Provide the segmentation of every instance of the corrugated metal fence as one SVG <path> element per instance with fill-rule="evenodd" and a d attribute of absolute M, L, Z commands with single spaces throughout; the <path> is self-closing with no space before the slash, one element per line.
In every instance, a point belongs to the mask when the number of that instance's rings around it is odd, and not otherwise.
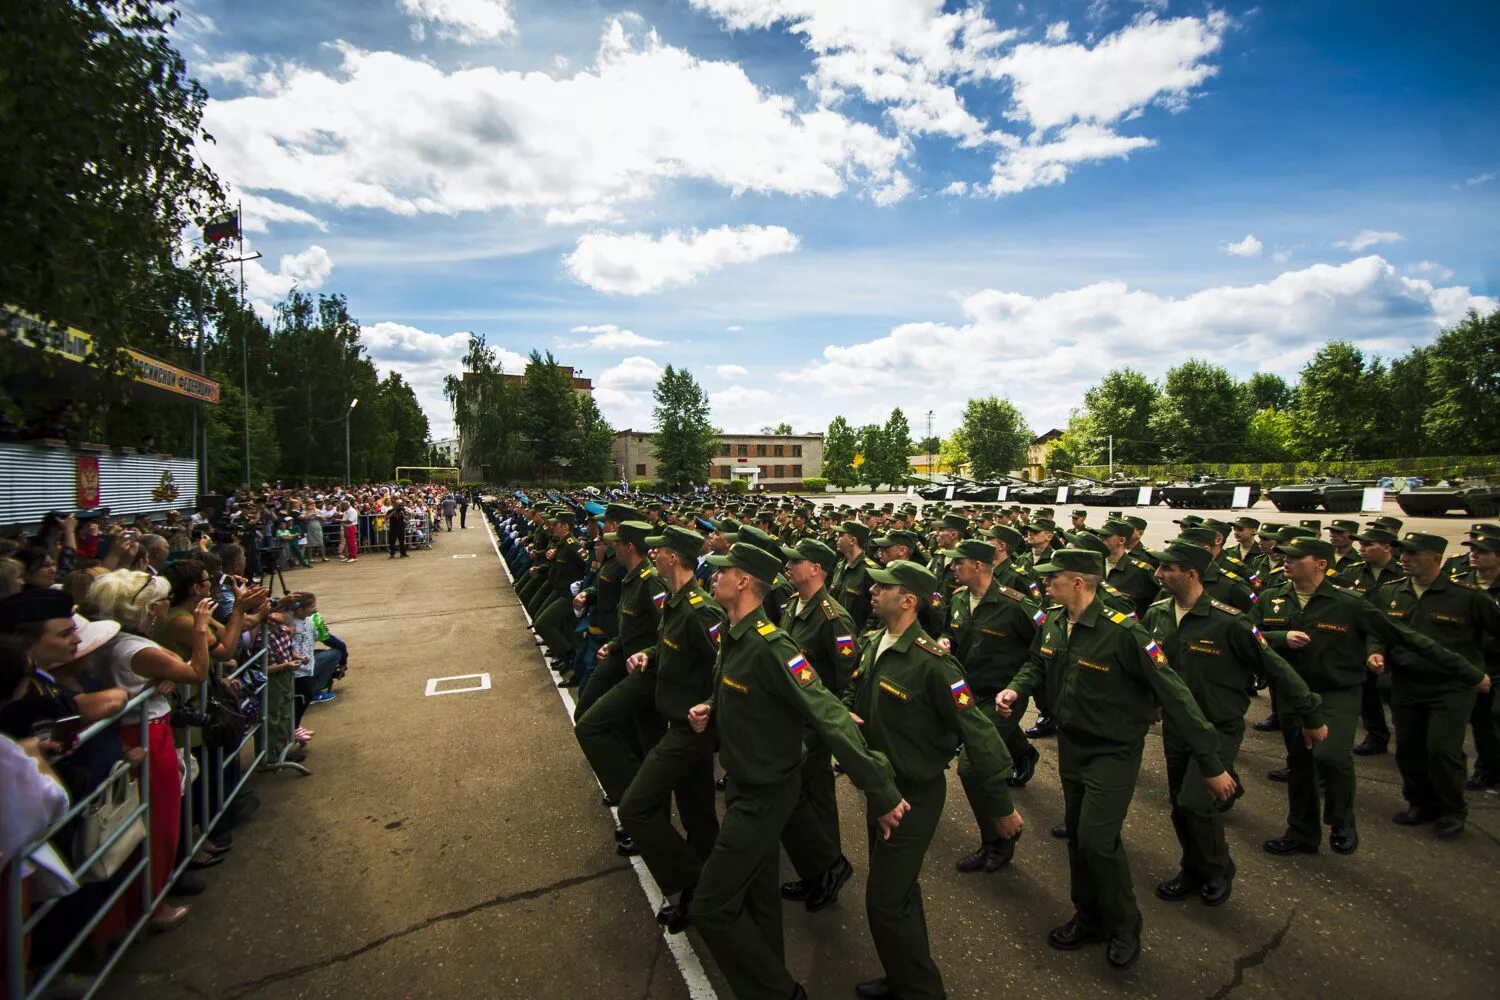
<path fill-rule="evenodd" d="M 0 442 L 0 524 L 28 524 L 40 520 L 47 512 L 78 510 L 77 475 L 78 457 L 97 458 L 99 466 L 100 506 L 108 507 L 114 515 L 192 508 L 197 502 L 197 467 L 193 459 L 150 455 L 74 451 L 68 448 Z"/>

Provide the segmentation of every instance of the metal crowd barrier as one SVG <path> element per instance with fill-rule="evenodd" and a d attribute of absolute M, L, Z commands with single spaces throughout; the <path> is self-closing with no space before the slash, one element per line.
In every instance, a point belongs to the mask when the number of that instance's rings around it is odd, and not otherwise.
<path fill-rule="evenodd" d="M 308 775 L 308 769 L 284 759 L 294 745 L 290 731 L 279 756 L 270 760 L 270 676 L 259 690 L 260 717 L 231 751 L 219 747 L 204 755 L 218 780 L 212 782 L 208 773 L 201 774 L 212 815 L 199 818 L 200 835 L 193 839 L 195 793 L 191 773 L 192 750 L 186 750 L 189 762 L 182 803 L 182 857 L 159 893 L 153 896 L 150 766 L 143 762 L 139 769 L 140 804 L 130 816 L 90 857 L 73 865 L 76 872 L 86 872 L 143 816 L 147 835 L 138 850 L 139 858 L 127 864 L 128 873 L 45 969 L 39 969 L 30 986 L 24 959 L 25 941 L 62 897 L 52 898 L 34 907 L 30 915 L 23 917 L 21 864 L 46 846 L 51 839 L 112 787 L 108 780 L 72 806 L 62 818 L 18 852 L 6 865 L 5 921 L 6 991 L 7 1000 L 31 1000 L 48 990 L 92 932 L 138 879 L 143 908 L 141 916 L 131 925 L 94 974 L 86 995 L 92 996 L 111 973 L 209 835 L 209 831 L 223 818 L 256 770 L 292 769 Z M 118 714 L 94 723 L 80 734 L 79 746 L 118 723 L 125 714 L 140 707 L 154 692 L 149 688 L 131 700 Z M 259 650 L 224 679 L 233 680 L 268 662 L 266 626 L 261 626 Z M 228 769 L 252 739 L 258 749 L 232 789 L 224 788 Z M 140 747 L 149 748 L 149 721 L 142 715 L 140 722 Z M 198 702 L 200 711 L 207 708 L 207 684 L 199 685 Z"/>

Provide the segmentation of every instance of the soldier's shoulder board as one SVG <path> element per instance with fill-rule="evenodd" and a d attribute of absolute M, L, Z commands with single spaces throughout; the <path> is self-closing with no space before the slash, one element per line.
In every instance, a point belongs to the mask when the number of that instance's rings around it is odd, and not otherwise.
<path fill-rule="evenodd" d="M 1013 601 L 1018 602 L 1022 602 L 1027 599 L 1027 595 L 1020 591 L 1002 584 L 998 589 L 1000 594 Z"/>
<path fill-rule="evenodd" d="M 1480 586 L 1470 580 L 1461 578 L 1455 576 L 1450 578 L 1450 582 L 1456 585 L 1469 590 L 1480 591 L 1484 590 Z"/>
<path fill-rule="evenodd" d="M 941 646 L 930 638 L 924 635 L 919 637 L 915 640 L 914 645 L 930 655 L 941 658 L 947 655 Z"/>
<path fill-rule="evenodd" d="M 868 568 L 879 568 L 879 564 L 875 560 L 868 556 L 864 556 L 864 565 Z"/>
<path fill-rule="evenodd" d="M 1109 620 L 1116 624 L 1122 625 L 1131 620 L 1132 616 L 1116 611 L 1110 611 L 1105 614 Z"/>
<path fill-rule="evenodd" d="M 1240 575 L 1231 570 L 1221 567 L 1220 574 L 1231 580 L 1240 581 L 1243 579 Z"/>
<path fill-rule="evenodd" d="M 1241 610 L 1233 606 L 1210 597 L 1210 602 L 1213 607 L 1218 610 L 1236 616 L 1242 614 Z"/>
<path fill-rule="evenodd" d="M 961 594 L 968 594 L 968 588 L 966 585 L 962 585 L 955 588 L 952 592 L 952 596 L 956 597 Z"/>
<path fill-rule="evenodd" d="M 1133 563 L 1140 569 L 1148 571 L 1154 571 L 1154 567 L 1149 563 L 1143 560 L 1136 558 L 1132 558 Z"/>
<path fill-rule="evenodd" d="M 701 595 L 695 594 L 689 594 L 688 601 L 690 605 L 695 606 L 702 604 L 704 599 Z"/>
<path fill-rule="evenodd" d="M 648 578 L 651 574 L 651 566 L 646 566 L 641 569 L 639 573 L 639 578 L 644 579 Z"/>
<path fill-rule="evenodd" d="M 754 625 L 756 632 L 763 637 L 768 637 L 777 631 L 777 627 L 764 619 L 757 619 Z"/>
<path fill-rule="evenodd" d="M 825 597 L 820 601 L 819 607 L 821 612 L 826 620 L 833 621 L 839 618 L 837 607 L 831 598 Z"/>

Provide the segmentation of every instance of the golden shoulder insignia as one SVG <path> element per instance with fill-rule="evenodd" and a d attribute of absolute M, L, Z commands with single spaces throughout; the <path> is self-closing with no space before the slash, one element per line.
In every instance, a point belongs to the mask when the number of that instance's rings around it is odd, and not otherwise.
<path fill-rule="evenodd" d="M 651 569 L 649 566 L 642 569 L 639 574 L 639 578 L 644 579 L 648 578 L 651 573 Z"/>
<path fill-rule="evenodd" d="M 690 594 L 688 598 L 689 604 L 695 606 L 703 603 L 703 597 L 697 594 Z"/>
<path fill-rule="evenodd" d="M 820 609 L 825 619 L 830 621 L 837 620 L 838 616 L 837 611 L 832 600 L 825 597 L 820 603 Z"/>
<path fill-rule="evenodd" d="M 1136 559 L 1133 561 L 1137 567 L 1143 570 L 1151 571 L 1153 568 L 1150 564 L 1142 560 Z"/>
<path fill-rule="evenodd" d="M 937 657 L 941 657 L 946 654 L 942 647 L 928 637 L 922 636 L 917 638 L 914 644 L 925 652 Z"/>
<path fill-rule="evenodd" d="M 1129 616 L 1121 612 L 1111 611 L 1107 615 L 1110 621 L 1116 624 L 1122 624 L 1129 620 Z"/>
<path fill-rule="evenodd" d="M 998 589 L 1000 594 L 1011 600 L 1018 602 L 1022 602 L 1026 599 L 1026 595 L 1019 591 L 1005 585 L 1001 585 Z"/>
<path fill-rule="evenodd" d="M 761 636 L 766 636 L 776 631 L 776 626 L 767 621 L 762 620 L 755 623 L 756 630 Z"/>
<path fill-rule="evenodd" d="M 1226 613 L 1233 615 L 1238 615 L 1242 614 L 1241 610 L 1233 606 L 1210 597 L 1211 605 L 1215 608 Z"/>

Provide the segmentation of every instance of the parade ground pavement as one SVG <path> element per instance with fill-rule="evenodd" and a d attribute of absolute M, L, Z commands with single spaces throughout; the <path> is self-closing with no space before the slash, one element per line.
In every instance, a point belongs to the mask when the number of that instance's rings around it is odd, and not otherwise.
<path fill-rule="evenodd" d="M 643 868 L 615 854 L 610 813 L 573 737 L 568 709 L 537 647 L 477 509 L 466 530 L 439 535 L 435 547 L 398 561 L 370 551 L 354 565 L 329 564 L 287 574 L 291 588 L 313 590 L 331 627 L 351 648 L 350 670 L 334 701 L 308 710 L 310 776 L 263 774 L 252 780 L 263 807 L 240 828 L 224 864 L 203 872 L 209 887 L 179 930 L 142 939 L 107 984 L 103 996 L 160 1000 L 339 997 L 379 1000 L 408 997 L 668 1000 L 731 997 L 695 930 L 669 939 L 654 922 L 655 890 Z M 1027 824 L 1013 864 L 996 874 L 959 875 L 952 864 L 977 843 L 977 833 L 955 774 L 921 882 L 934 953 L 951 998 L 1156 997 L 1494 997 L 1499 979 L 1500 795 L 1471 792 L 1469 830 L 1452 842 L 1390 822 L 1403 803 L 1392 756 L 1358 759 L 1359 852 L 1273 859 L 1259 845 L 1284 831 L 1285 789 L 1265 777 L 1283 758 L 1281 736 L 1248 730 L 1238 767 L 1248 793 L 1227 816 L 1227 837 L 1239 870 L 1231 901 L 1219 908 L 1157 900 L 1152 887 L 1176 873 L 1178 853 L 1169 818 L 1159 727 L 1147 737 L 1143 767 L 1124 835 L 1145 924 L 1141 962 L 1124 976 L 1107 969 L 1102 946 L 1064 954 L 1046 947 L 1045 934 L 1071 914 L 1065 843 L 1047 834 L 1063 818 L 1055 740 L 1044 739 L 1036 779 L 1015 797 Z M 857 872 L 834 907 L 811 916 L 797 903 L 785 907 L 786 964 L 814 1000 L 852 997 L 854 983 L 881 974 L 864 917 L 866 839 L 862 798 L 840 778 L 843 845 Z M 1408 528 L 1439 531 L 1456 542 L 1468 525 L 1460 518 L 1409 520 Z M 1176 511 L 1147 509 L 1149 545 L 1169 537 Z M 1254 516 L 1284 523 L 1309 515 L 1279 515 L 1263 501 Z M 1252 703 L 1247 722 L 1268 714 L 1264 695 Z"/>

